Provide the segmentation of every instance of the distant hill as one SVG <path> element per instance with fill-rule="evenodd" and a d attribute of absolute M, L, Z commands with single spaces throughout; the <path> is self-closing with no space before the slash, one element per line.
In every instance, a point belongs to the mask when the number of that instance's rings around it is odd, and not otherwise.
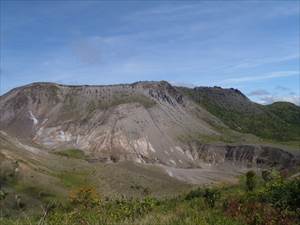
<path fill-rule="evenodd" d="M 300 107 L 288 102 L 277 102 L 270 105 L 261 105 L 251 101 L 242 93 L 238 90 L 232 88 L 228 89 L 224 89 L 220 87 L 197 87 L 192 89 L 190 88 L 179 87 L 183 94 L 188 95 L 193 100 L 206 109 L 211 113 L 222 120 L 227 125 L 234 130 L 245 133 L 250 133 L 266 139 L 271 139 L 279 141 L 300 141 Z"/>

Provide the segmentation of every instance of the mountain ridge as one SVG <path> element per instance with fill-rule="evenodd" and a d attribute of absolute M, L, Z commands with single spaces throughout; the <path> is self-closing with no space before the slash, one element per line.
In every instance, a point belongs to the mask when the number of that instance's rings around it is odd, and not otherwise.
<path fill-rule="evenodd" d="M 259 143 L 259 139 L 238 133 L 249 130 L 238 129 L 217 113 L 210 106 L 221 108 L 225 112 L 233 113 L 238 108 L 238 112 L 247 113 L 254 109 L 259 115 L 265 113 L 259 104 L 251 102 L 241 91 L 232 88 L 226 89 L 219 87 L 199 87 L 193 88 L 175 87 L 165 81 L 140 81 L 129 84 L 99 85 L 67 85 L 45 82 L 37 82 L 16 88 L 0 97 L 0 129 L 31 144 L 35 144 L 52 149 L 75 148 L 83 149 L 89 155 L 114 161 L 129 159 L 139 161 L 158 162 L 173 166 L 189 167 L 195 162 L 191 159 L 189 142 L 195 140 L 204 143 L 209 139 L 209 143 L 220 142 L 231 143 L 238 142 Z M 298 114 L 298 109 L 296 105 L 294 115 Z M 173 159 L 168 159 L 170 154 L 176 157 Z M 247 114 L 242 114 L 243 118 L 247 118 Z M 279 104 L 273 104 L 272 109 Z M 256 136 L 257 132 L 250 132 Z M 292 116 L 290 120 L 295 120 Z"/>
<path fill-rule="evenodd" d="M 105 85 L 69 85 L 47 82 L 37 82 L 15 88 L 0 96 L 0 100 L 17 92 L 33 89 L 44 88 L 51 89 L 54 94 L 59 88 L 64 89 L 73 89 L 76 91 L 85 89 L 89 91 L 100 89 L 118 88 L 125 89 L 129 88 L 133 89 L 138 88 L 143 89 L 154 89 L 159 90 L 158 97 L 165 97 L 165 100 L 171 100 L 162 92 L 168 92 L 175 97 L 175 102 L 182 101 L 183 96 L 188 98 L 197 104 L 201 106 L 202 110 L 205 110 L 215 116 L 232 129 L 244 133 L 251 133 L 260 137 L 270 139 L 278 139 L 279 141 L 298 140 L 296 133 L 300 130 L 300 122 L 297 118 L 300 114 L 300 107 L 292 103 L 286 102 L 275 102 L 269 105 L 261 105 L 252 101 L 238 89 L 230 88 L 222 88 L 217 86 L 211 87 L 201 87 L 190 88 L 173 86 L 166 81 L 141 81 L 132 83 Z M 154 96 L 142 96 L 146 93 L 141 93 L 142 99 L 126 99 L 132 102 L 136 101 L 150 106 L 156 102 L 147 100 Z M 113 104 L 117 105 L 127 100 L 118 98 Z M 265 125 L 267 121 L 267 130 L 263 130 Z M 95 107 L 92 102 L 89 109 Z M 292 124 L 296 118 L 297 125 Z M 230 119 L 228 114 L 234 114 Z M 261 131 L 256 128 L 263 128 Z M 293 130 L 290 133 L 287 129 Z M 292 115 L 287 114 L 292 111 Z M 246 120 L 239 122 L 236 118 L 239 120 Z M 104 105 L 101 107 L 109 107 Z M 283 128 L 284 132 L 280 132 Z M 285 111 L 282 110 L 283 106 Z"/>
<path fill-rule="evenodd" d="M 140 81 L 129 83 L 104 84 L 64 84 L 62 83 L 42 81 L 38 82 L 34 82 L 23 85 L 18 86 L 11 89 L 0 95 L 0 97 L 3 97 L 8 94 L 17 90 L 41 85 L 47 86 L 47 85 L 51 86 L 72 87 L 78 88 L 83 87 L 104 87 L 125 86 L 130 86 L 138 84 L 158 84 L 156 83 L 167 84 L 175 88 L 184 89 L 192 89 L 196 90 L 203 89 L 209 90 L 210 89 L 218 89 L 222 91 L 233 91 L 248 99 L 250 101 L 256 104 L 266 106 L 281 103 L 291 105 L 298 107 L 300 107 L 294 103 L 286 101 L 278 101 L 267 104 L 261 104 L 254 102 L 247 97 L 243 92 L 236 88 L 225 88 L 218 86 L 201 86 L 189 87 L 177 85 L 173 85 L 167 81 L 163 80 L 159 81 L 150 81 L 144 80 L 146 81 Z"/>

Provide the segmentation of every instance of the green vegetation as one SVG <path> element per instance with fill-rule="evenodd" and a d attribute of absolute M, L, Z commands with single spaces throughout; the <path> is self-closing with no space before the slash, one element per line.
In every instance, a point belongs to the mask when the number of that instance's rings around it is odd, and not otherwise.
<path fill-rule="evenodd" d="M 300 140 L 300 107 L 297 106 L 291 103 L 283 102 L 279 102 L 264 106 L 252 102 L 236 89 L 223 89 L 216 87 L 214 88 L 200 88 L 196 89 L 180 88 L 183 93 L 187 95 L 193 100 L 205 108 L 211 113 L 222 120 L 230 128 L 243 133 L 250 133 L 262 138 L 269 139 L 281 142 L 292 142 L 299 146 Z"/>
<path fill-rule="evenodd" d="M 45 95 L 47 95 L 52 98 L 54 98 L 55 103 L 56 102 L 59 102 L 59 97 L 58 97 L 60 89 L 58 89 L 60 88 L 54 85 L 48 85 L 46 89 L 48 93 Z"/>
<path fill-rule="evenodd" d="M 131 94 L 114 94 L 111 98 L 100 102 L 98 102 L 97 108 L 105 109 L 116 106 L 121 104 L 134 103 L 139 103 L 145 107 L 145 108 L 149 108 L 153 107 L 156 103 L 156 102 L 149 98 L 143 95 L 139 94 L 129 95 Z"/>
<path fill-rule="evenodd" d="M 203 225 L 269 225 L 275 225 L 279 224 L 290 225 L 300 224 L 300 218 L 299 214 L 300 206 L 300 179 L 287 179 L 272 171 L 263 171 L 264 176 L 259 176 L 251 171 L 247 175 L 243 176 L 239 185 L 231 186 L 220 186 L 212 188 L 198 188 L 188 193 L 173 198 L 161 199 L 148 196 L 141 198 L 126 198 L 124 197 L 113 199 L 101 196 L 92 186 L 77 188 L 71 190 L 69 195 L 68 204 L 63 205 L 55 201 L 49 202 L 43 206 L 43 215 L 23 216 L 20 214 L 19 218 L 0 218 L 1 224 L 17 224 L 21 225 L 30 224 L 39 224 L 56 225 L 61 224 L 68 225 L 85 224 L 98 225 L 103 224 L 162 225 L 192 225 L 196 224 Z M 255 185 L 250 184 L 254 177 L 257 181 Z M 24 212 L 25 208 L 20 208 L 19 211 Z M 249 183 L 251 187 L 251 191 L 249 191 Z"/>
<path fill-rule="evenodd" d="M 58 179 L 59 177 L 61 181 L 64 186 L 68 188 L 81 187 L 86 185 L 88 181 L 88 173 L 84 171 L 79 172 L 69 171 L 65 171 L 58 174 Z"/>
<path fill-rule="evenodd" d="M 122 104 L 134 103 L 138 103 L 145 107 L 145 108 L 149 108 L 153 107 L 156 103 L 155 101 L 141 94 L 117 93 L 96 99 L 97 98 L 91 99 L 81 99 L 80 100 L 81 96 L 75 96 L 79 94 L 75 91 L 69 94 L 64 98 L 64 102 L 61 113 L 60 118 L 64 119 L 75 118 L 79 120 L 87 121 L 90 118 L 88 117 L 97 111 L 95 110 L 106 110 L 112 107 L 115 107 Z"/>
<path fill-rule="evenodd" d="M 54 154 L 55 154 L 63 156 L 70 158 L 81 159 L 85 159 L 85 156 L 83 151 L 78 149 L 65 149 L 67 150 L 55 151 Z"/>
<path fill-rule="evenodd" d="M 254 172 L 252 171 L 248 171 L 246 174 L 246 182 L 247 190 L 249 191 L 253 191 L 256 185 L 256 176 Z"/>
<path fill-rule="evenodd" d="M 248 143 L 258 143 L 260 142 L 259 138 L 258 138 L 251 134 L 243 134 L 230 129 L 223 126 L 223 127 L 216 125 L 215 124 L 216 131 L 217 129 L 220 134 L 221 135 L 216 135 L 210 134 L 212 135 L 205 135 L 200 133 L 194 132 L 196 133 L 189 133 L 184 135 L 178 136 L 178 139 L 183 142 L 186 143 L 193 141 L 198 141 L 201 143 L 205 144 L 224 143 L 228 144 L 239 143 L 245 144 Z"/>

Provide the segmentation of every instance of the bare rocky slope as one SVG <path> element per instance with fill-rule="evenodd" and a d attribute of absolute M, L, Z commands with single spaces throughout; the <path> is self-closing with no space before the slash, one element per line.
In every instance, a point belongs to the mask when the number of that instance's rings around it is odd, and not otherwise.
<path fill-rule="evenodd" d="M 212 179 L 221 180 L 225 176 L 217 176 L 225 170 L 239 172 L 250 167 L 257 168 L 275 166 L 279 168 L 296 169 L 299 165 L 299 156 L 284 149 L 261 143 L 257 137 L 240 133 L 229 128 L 214 114 L 208 111 L 181 88 L 175 87 L 164 81 L 159 82 L 140 82 L 129 84 L 98 86 L 71 86 L 52 83 L 35 83 L 14 89 L 0 97 L 0 129 L 3 133 L 1 150 L 8 152 L 3 143 L 6 138 L 12 138 L 18 141 L 18 150 L 22 142 L 24 148 L 31 149 L 31 154 L 47 154 L 68 149 L 81 149 L 89 162 L 116 162 L 129 161 L 146 164 L 159 165 L 166 170 L 169 176 L 194 183 L 211 173 Z M 226 142 L 222 139 L 229 134 L 238 140 Z M 184 169 L 197 169 L 197 175 L 189 175 Z M 239 92 L 234 91 L 242 98 L 247 98 Z M 202 174 L 200 169 L 209 173 Z M 241 103 L 239 107 L 245 107 Z"/>

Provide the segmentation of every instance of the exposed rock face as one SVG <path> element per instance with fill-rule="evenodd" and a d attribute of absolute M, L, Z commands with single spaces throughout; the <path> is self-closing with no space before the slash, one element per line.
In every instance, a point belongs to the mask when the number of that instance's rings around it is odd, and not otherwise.
<path fill-rule="evenodd" d="M 226 162 L 239 163 L 244 166 L 255 165 L 272 165 L 277 163 L 285 167 L 293 166 L 295 162 L 294 156 L 279 149 L 273 149 L 266 147 L 246 145 L 240 146 L 218 145 L 205 145 L 181 143 L 178 137 L 183 134 L 196 132 L 205 135 L 217 135 L 218 131 L 209 124 L 216 124 L 220 126 L 224 126 L 222 122 L 185 96 L 168 82 L 139 82 L 131 84 L 100 86 L 69 86 L 50 83 L 36 83 L 15 89 L 0 97 L 0 129 L 15 137 L 29 145 L 34 144 L 50 150 L 54 149 L 77 148 L 84 150 L 89 157 L 97 160 L 108 161 L 131 160 L 143 163 L 156 163 L 183 168 L 200 166 L 204 163 L 209 164 L 218 164 Z"/>
<path fill-rule="evenodd" d="M 294 156 L 294 155 L 279 148 L 267 146 L 255 145 L 236 145 L 214 144 L 202 144 L 195 142 L 190 145 L 191 150 L 191 154 L 194 159 L 200 163 L 208 163 L 209 165 L 230 164 L 235 166 L 244 167 L 256 167 L 260 168 L 271 167 L 276 167 L 280 169 L 289 169 L 294 167 L 300 165 L 300 159 Z"/>
<path fill-rule="evenodd" d="M 98 86 L 66 86 L 48 83 L 38 83 L 15 89 L 0 98 L 0 129 L 7 131 L 11 135 L 38 144 L 51 149 L 72 147 L 82 149 L 92 157 L 115 161 L 127 159 L 139 162 L 155 162 L 184 167 L 191 164 L 191 160 L 186 156 L 182 154 L 180 144 L 177 140 L 178 135 L 187 132 L 201 132 L 208 135 L 217 133 L 210 125 L 195 114 L 203 111 L 202 116 L 207 117 L 208 113 L 183 97 L 176 89 L 166 82 L 139 82 L 134 84 L 124 85 Z M 212 116 L 210 119 L 215 120 Z"/>

